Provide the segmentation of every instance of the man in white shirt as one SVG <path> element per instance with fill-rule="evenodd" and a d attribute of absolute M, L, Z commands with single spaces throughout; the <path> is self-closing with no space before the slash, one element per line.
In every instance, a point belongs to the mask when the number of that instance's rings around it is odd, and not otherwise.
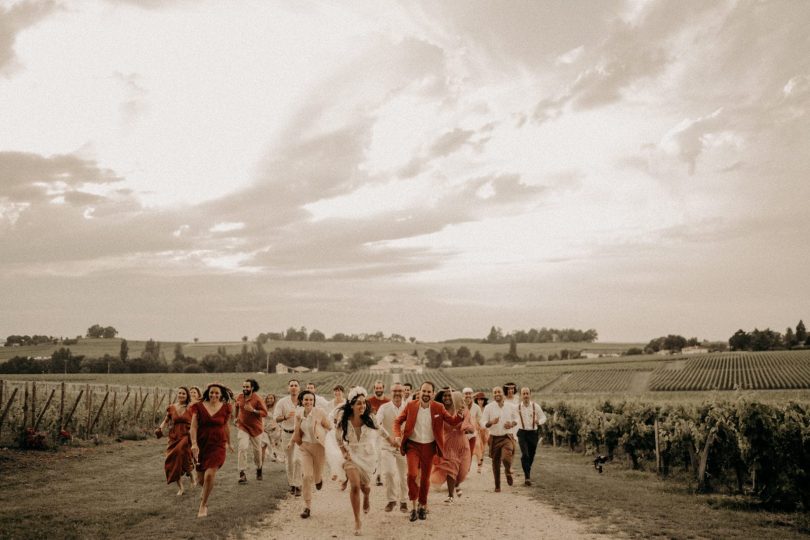
<path fill-rule="evenodd" d="M 465 404 L 470 412 L 470 422 L 475 426 L 479 426 L 482 412 L 481 408 L 474 401 L 473 396 L 474 394 L 472 388 L 465 387 L 462 392 Z M 471 455 L 473 454 L 476 443 L 476 432 L 466 434 L 469 443 Z"/>
<path fill-rule="evenodd" d="M 300 382 L 292 378 L 288 383 L 289 395 L 278 400 L 273 413 L 282 430 L 282 438 L 281 443 L 286 455 L 286 471 L 291 493 L 297 497 L 301 496 L 302 476 L 301 462 L 298 454 L 295 450 L 295 445 L 290 443 L 294 432 L 296 409 L 298 405 L 298 395 L 300 391 Z"/>
<path fill-rule="evenodd" d="M 517 386 L 514 382 L 509 382 L 502 386 L 504 398 L 504 402 L 508 404 L 512 405 L 516 408 L 518 407 L 520 400 L 519 394 L 517 390 Z M 514 426 L 510 431 L 516 439 L 518 426 Z"/>
<path fill-rule="evenodd" d="M 481 417 L 480 425 L 489 430 L 490 434 L 489 446 L 495 483 L 495 493 L 500 492 L 500 468 L 503 463 L 507 484 L 511 486 L 513 482 L 511 468 L 515 445 L 511 430 L 516 426 L 518 421 L 516 408 L 505 402 L 502 387 L 495 387 L 492 392 L 494 401 L 485 406 Z"/>
<path fill-rule="evenodd" d="M 315 384 L 310 382 L 306 386 L 306 390 L 312 392 L 315 396 L 315 406 L 321 409 L 328 414 L 331 411 L 328 400 L 318 394 L 317 393 Z"/>
<path fill-rule="evenodd" d="M 386 513 L 392 511 L 399 501 L 400 512 L 408 513 L 407 472 L 407 460 L 401 453 L 393 433 L 393 423 L 405 406 L 403 385 L 396 383 L 391 388 L 392 400 L 380 406 L 377 412 L 376 420 L 384 440 L 381 444 L 381 466 L 388 502 L 385 508 Z"/>
<path fill-rule="evenodd" d="M 518 406 L 518 428 L 517 437 L 521 453 L 521 464 L 524 474 L 524 486 L 531 486 L 531 482 L 530 478 L 532 465 L 534 460 L 539 438 L 539 426 L 544 424 L 548 419 L 539 404 L 531 400 L 531 392 L 529 388 L 523 387 L 520 392 L 521 400 Z"/>

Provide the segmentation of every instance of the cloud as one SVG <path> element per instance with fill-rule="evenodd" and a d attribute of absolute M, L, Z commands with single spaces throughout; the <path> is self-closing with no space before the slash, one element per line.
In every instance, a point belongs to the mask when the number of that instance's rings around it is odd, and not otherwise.
<path fill-rule="evenodd" d="M 15 54 L 14 47 L 17 35 L 45 18 L 57 8 L 56 2 L 49 0 L 24 0 L 6 8 L 0 4 L 0 75 L 7 75 L 14 67 Z"/>
<path fill-rule="evenodd" d="M 76 192 L 84 185 L 106 186 L 123 180 L 110 170 L 98 167 L 95 163 L 70 154 L 45 157 L 32 153 L 0 151 L 0 196 L 19 202 L 33 202 L 37 200 L 44 200 L 73 193 L 73 199 L 79 201 Z"/>

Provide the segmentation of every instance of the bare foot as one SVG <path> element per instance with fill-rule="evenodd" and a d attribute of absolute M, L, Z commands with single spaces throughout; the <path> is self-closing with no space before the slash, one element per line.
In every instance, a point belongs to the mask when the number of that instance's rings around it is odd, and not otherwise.
<path fill-rule="evenodd" d="M 207 517 L 207 506 L 201 506 L 198 512 L 197 517 L 199 518 L 203 517 Z"/>
<path fill-rule="evenodd" d="M 341 484 L 340 490 L 344 492 L 347 486 L 348 480 L 344 480 Z"/>
<path fill-rule="evenodd" d="M 180 487 L 176 494 L 178 496 L 182 496 L 184 493 L 184 488 L 182 487 Z"/>
<path fill-rule="evenodd" d="M 356 522 L 355 527 L 354 535 L 357 536 L 361 536 L 361 524 L 358 522 Z"/>

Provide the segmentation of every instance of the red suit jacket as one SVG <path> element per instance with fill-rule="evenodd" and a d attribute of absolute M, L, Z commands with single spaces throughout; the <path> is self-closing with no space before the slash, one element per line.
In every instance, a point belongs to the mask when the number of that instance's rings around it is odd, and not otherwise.
<path fill-rule="evenodd" d="M 443 423 L 446 422 L 451 425 L 459 425 L 464 419 L 458 415 L 453 416 L 448 413 L 443 404 L 434 401 L 430 401 L 430 413 L 432 421 L 432 428 L 434 437 L 437 447 L 437 452 L 439 456 L 443 456 L 444 446 L 444 436 Z M 393 426 L 394 435 L 401 438 L 400 451 L 404 456 L 406 443 L 414 430 L 421 401 L 419 400 L 411 400 L 406 406 L 400 414 L 395 420 Z M 404 430 L 402 425 L 404 422 Z"/>

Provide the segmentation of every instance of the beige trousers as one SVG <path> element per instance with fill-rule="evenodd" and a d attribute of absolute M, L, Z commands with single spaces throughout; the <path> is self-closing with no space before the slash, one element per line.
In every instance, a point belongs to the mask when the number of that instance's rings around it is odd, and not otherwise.
<path fill-rule="evenodd" d="M 260 469 L 262 466 L 261 435 L 252 438 L 248 433 L 238 428 L 237 438 L 238 448 L 237 458 L 239 471 L 245 471 L 248 459 L 248 452 L 252 450 L 253 460 L 256 468 Z"/>
<path fill-rule="evenodd" d="M 312 499 L 312 488 L 314 484 L 321 482 L 325 463 L 325 451 L 324 446 L 318 443 L 313 443 L 303 442 L 299 448 L 301 457 L 301 466 L 303 477 L 303 486 L 302 493 L 306 506 L 309 507 Z"/>

